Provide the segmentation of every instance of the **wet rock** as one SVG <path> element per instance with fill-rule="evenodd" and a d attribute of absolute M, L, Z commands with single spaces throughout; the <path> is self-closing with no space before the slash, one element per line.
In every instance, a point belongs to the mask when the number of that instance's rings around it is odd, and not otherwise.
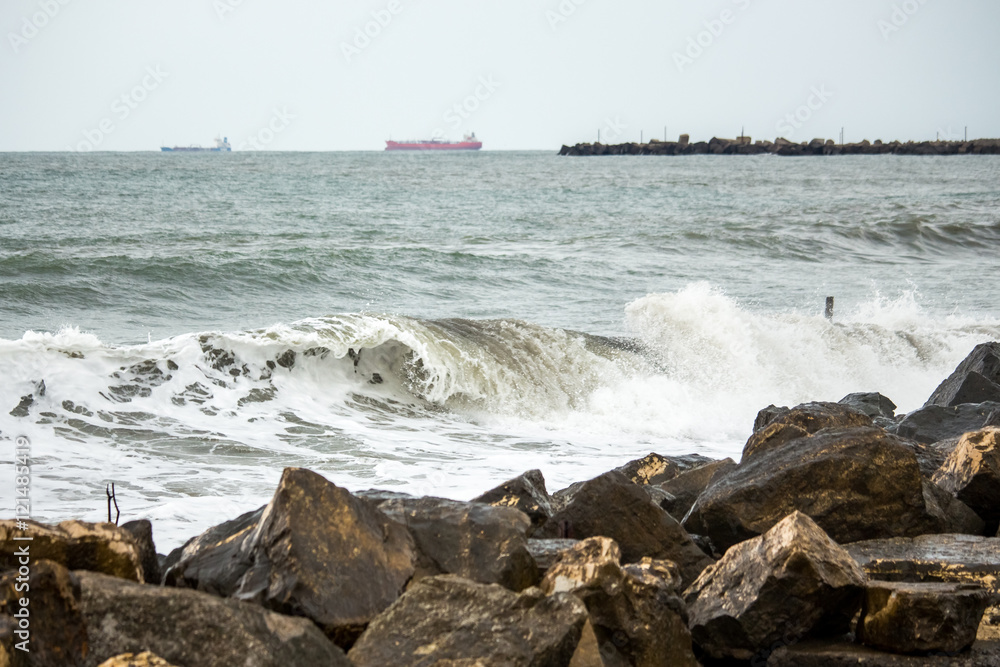
<path fill-rule="evenodd" d="M 720 461 L 716 461 L 694 469 L 683 472 L 673 479 L 659 485 L 659 488 L 669 494 L 669 499 L 659 502 L 660 506 L 676 519 L 682 520 L 693 505 L 697 498 L 711 482 L 715 478 L 723 476 L 736 468 L 736 464 L 730 457 Z"/>
<path fill-rule="evenodd" d="M 101 667 L 177 667 L 148 651 L 137 654 L 131 653 L 126 653 L 110 658 L 98 666 Z"/>
<path fill-rule="evenodd" d="M 277 365 L 290 370 L 294 365 L 296 360 L 296 354 L 294 350 L 289 349 L 276 358 Z"/>
<path fill-rule="evenodd" d="M 427 497 L 383 500 L 377 507 L 388 516 L 406 526 L 412 536 L 419 555 L 415 576 L 419 578 L 441 574 L 455 574 L 480 583 L 496 583 L 516 591 L 537 584 L 540 578 L 535 562 L 527 548 L 527 535 L 531 524 L 526 514 L 512 507 L 501 507 L 479 503 Z"/>
<path fill-rule="evenodd" d="M 951 583 L 914 583 L 873 581 L 868 584 L 857 629 L 858 639 L 864 644 L 883 650 L 899 653 L 957 652 L 969 648 L 976 639 L 978 628 L 989 598 L 981 587 Z"/>
<path fill-rule="evenodd" d="M 655 453 L 651 453 L 641 459 L 635 460 L 615 469 L 634 483 L 648 485 L 657 485 L 675 477 L 682 472 L 710 463 L 713 459 L 694 453 L 686 455 L 664 457 Z"/>
<path fill-rule="evenodd" d="M 563 551 L 572 547 L 577 544 L 580 540 L 570 539 L 550 538 L 552 539 L 529 539 L 527 542 L 527 549 L 532 556 L 536 563 L 540 577 L 544 577 L 549 568 L 553 565 Z"/>
<path fill-rule="evenodd" d="M 980 625 L 979 638 L 983 640 L 1000 640 L 1000 539 L 966 535 L 925 535 L 920 537 L 871 540 L 844 545 L 846 549 L 872 579 L 883 581 L 928 582 L 952 582 L 976 585 L 985 589 L 993 597 Z"/>
<path fill-rule="evenodd" d="M 497 585 L 478 584 L 453 575 L 441 575 L 420 580 L 411 586 L 403 596 L 375 619 L 349 652 L 349 658 L 356 667 L 396 667 L 444 665 L 502 665 L 512 667 L 562 667 L 569 664 L 578 645 L 587 619 L 587 609 L 577 598 L 565 593 L 546 596 L 535 587 L 518 594 Z"/>
<path fill-rule="evenodd" d="M 1000 662 L 1000 643 L 977 642 L 969 652 L 956 655 L 941 654 L 929 656 L 908 656 L 884 652 L 845 640 L 819 640 L 799 643 L 790 643 L 777 648 L 767 662 L 767 667 L 996 667 Z"/>
<path fill-rule="evenodd" d="M 880 537 L 911 536 L 935 532 L 947 532 L 954 527 L 954 517 L 941 511 L 940 502 L 923 478 L 914 452 L 905 442 L 876 427 L 825 429 L 813 435 L 796 439 L 776 448 L 756 453 L 730 473 L 710 484 L 697 500 L 684 521 L 684 526 L 690 533 L 708 536 L 720 551 L 765 532 L 790 513 L 797 510 L 809 515 L 837 542 L 844 543 Z"/>
<path fill-rule="evenodd" d="M 872 418 L 880 417 L 888 419 L 894 419 L 896 406 L 891 400 L 877 392 L 868 392 L 866 393 L 853 393 L 846 396 L 837 402 L 865 414 Z"/>
<path fill-rule="evenodd" d="M 755 432 L 766 426 L 779 417 L 789 412 L 790 408 L 783 406 L 779 407 L 772 404 L 767 407 L 760 410 L 756 416 L 753 427 L 753 431 Z"/>
<path fill-rule="evenodd" d="M 214 667 L 218 665 L 246 665 L 251 656 L 254 667 L 286 667 L 290 665 L 329 665 L 333 667 L 351 667 L 346 657 L 307 619 L 284 616 L 245 602 L 217 597 L 191 590 L 138 584 L 94 573 L 78 571 L 82 592 L 82 612 L 89 636 L 90 650 L 85 666 L 92 667 L 113 656 L 128 652 L 150 651 L 171 663 L 188 667 Z"/>
<path fill-rule="evenodd" d="M 81 593 L 79 579 L 63 566 L 52 561 L 35 558 L 31 547 L 30 574 L 26 576 L 15 569 L 0 576 L 0 664 L 13 667 L 30 666 L 74 667 L 82 665 L 88 653 L 88 637 L 80 607 Z M 26 607 L 21 604 L 21 599 L 29 601 Z M 33 544 L 25 540 L 20 546 Z M 27 628 L 22 628 L 22 621 L 27 623 Z"/>
<path fill-rule="evenodd" d="M 148 583 L 159 583 L 161 579 L 161 574 L 155 546 L 153 539 L 151 522 L 147 520 L 136 520 L 121 524 L 121 528 L 132 534 L 138 544 L 144 581 Z"/>
<path fill-rule="evenodd" d="M 977 345 L 955 370 L 931 395 L 925 405 L 954 406 L 964 403 L 1000 402 L 1000 342 L 990 342 Z"/>
<path fill-rule="evenodd" d="M 405 526 L 389 518 L 368 501 L 358 498 L 315 473 L 301 468 L 286 468 L 275 494 L 252 531 L 241 545 L 239 557 L 251 563 L 234 594 L 236 598 L 256 602 L 272 610 L 311 619 L 338 645 L 349 646 L 372 618 L 385 609 L 398 597 L 415 570 L 416 554 L 413 539 Z"/>
<path fill-rule="evenodd" d="M 979 515 L 985 521 L 987 534 L 994 534 L 1000 524 L 1000 428 L 990 428 L 965 434 L 933 478 L 941 487 L 950 492 Z"/>
<path fill-rule="evenodd" d="M 746 461 L 756 454 L 783 446 L 787 442 L 816 433 L 822 429 L 871 426 L 873 422 L 869 416 L 850 406 L 839 403 L 815 402 L 803 404 L 777 415 L 762 428 L 753 433 L 744 447 L 742 461 Z"/>
<path fill-rule="evenodd" d="M 0 571 L 19 567 L 13 553 L 25 542 L 15 541 L 15 537 L 31 537 L 31 559 L 48 559 L 71 570 L 84 569 L 142 582 L 143 576 L 141 548 L 131 533 L 111 523 L 90 523 L 73 520 L 65 521 L 53 526 L 26 520 L 28 528 L 23 531 L 16 528 L 14 520 L 0 521 Z"/>
<path fill-rule="evenodd" d="M 978 404 L 964 404 L 948 407 L 934 405 L 926 406 L 908 414 L 894 427 L 889 430 L 901 436 L 926 444 L 930 444 L 961 436 L 965 433 L 980 430 L 994 410 L 1000 409 L 1000 403 L 987 402 Z"/>
<path fill-rule="evenodd" d="M 674 518 L 653 502 L 641 487 L 631 482 L 619 472 L 611 471 L 579 485 L 566 499 L 566 505 L 554 515 L 533 535 L 540 538 L 565 537 L 580 539 L 596 536 L 604 536 L 615 540 L 621 549 L 623 563 L 635 562 L 644 557 L 671 560 L 678 564 L 686 583 L 693 581 L 702 570 L 712 562 L 695 544 L 687 533 Z"/>
<path fill-rule="evenodd" d="M 697 665 L 693 651 L 683 602 L 676 595 L 680 579 L 673 562 L 648 559 L 623 569 L 620 564 L 620 551 L 614 541 L 605 537 L 591 537 L 563 552 L 561 557 L 549 570 L 540 587 L 548 594 L 567 592 L 577 596 L 586 605 L 595 636 L 606 664 L 641 665 Z"/>
<path fill-rule="evenodd" d="M 991 427 L 1000 427 L 1000 409 L 996 409 L 991 412 L 984 423 L 982 428 Z"/>
<path fill-rule="evenodd" d="M 693 640 L 712 657 L 748 660 L 786 635 L 798 638 L 820 635 L 833 636 L 846 632 L 861 603 L 865 576 L 858 564 L 806 515 L 795 511 L 761 536 L 732 547 L 719 562 L 705 570 L 685 592 Z"/>
<path fill-rule="evenodd" d="M 497 506 L 513 507 L 525 513 L 531 521 L 529 535 L 548 520 L 553 513 L 553 509 L 550 497 L 546 489 L 544 477 L 538 469 L 528 471 L 473 499 L 472 502 L 479 502 Z"/>
<path fill-rule="evenodd" d="M 243 547 L 245 541 L 257 526 L 266 506 L 213 527 L 171 552 L 162 565 L 164 585 L 193 589 L 225 597 L 232 596 L 238 588 L 242 577 L 250 567 L 251 562 Z"/>
<path fill-rule="evenodd" d="M 985 522 L 970 508 L 952 494 L 933 482 L 926 479 L 923 481 L 924 499 L 928 514 L 936 518 L 940 524 L 945 527 L 940 532 L 951 532 L 978 536 L 984 534 Z"/>

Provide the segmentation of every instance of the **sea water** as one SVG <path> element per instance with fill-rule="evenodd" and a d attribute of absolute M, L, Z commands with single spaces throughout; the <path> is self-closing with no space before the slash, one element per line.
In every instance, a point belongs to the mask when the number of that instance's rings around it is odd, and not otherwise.
<path fill-rule="evenodd" d="M 216 154 L 5 154 L 0 157 L 0 451 L 2 506 L 13 511 L 13 441 L 21 435 L 31 442 L 33 519 L 107 519 L 106 485 L 114 481 L 122 520 L 150 518 L 160 551 L 269 500 L 284 467 L 304 466 L 353 491 L 372 487 L 466 499 L 530 468 L 542 469 L 551 491 L 652 452 L 738 458 L 760 407 L 837 399 L 853 391 L 880 391 L 904 412 L 918 408 L 975 344 L 1000 338 L 1000 158 L 987 156 L 786 158 L 713 156 L 565 158 L 541 152 L 435 154 L 265 153 Z M 826 296 L 836 297 L 833 320 L 822 317 Z"/>

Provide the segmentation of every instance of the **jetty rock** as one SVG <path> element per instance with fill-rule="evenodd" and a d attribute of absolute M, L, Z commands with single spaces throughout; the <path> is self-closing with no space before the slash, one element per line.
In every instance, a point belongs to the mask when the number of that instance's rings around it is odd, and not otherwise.
<path fill-rule="evenodd" d="M 706 155 L 773 155 L 794 157 L 809 156 L 868 155 L 890 154 L 919 156 L 1000 154 L 1000 139 L 979 139 L 964 141 L 883 142 L 879 140 L 872 142 L 865 140 L 857 143 L 837 144 L 831 139 L 816 138 L 807 142 L 795 143 L 780 137 L 773 142 L 759 140 L 754 143 L 750 137 L 740 137 L 733 139 L 714 137 L 709 141 L 692 143 L 687 135 L 682 135 L 677 142 L 652 140 L 647 143 L 630 142 L 621 144 L 579 143 L 572 146 L 563 145 L 558 154 L 564 156 L 656 155 L 663 156 Z"/>

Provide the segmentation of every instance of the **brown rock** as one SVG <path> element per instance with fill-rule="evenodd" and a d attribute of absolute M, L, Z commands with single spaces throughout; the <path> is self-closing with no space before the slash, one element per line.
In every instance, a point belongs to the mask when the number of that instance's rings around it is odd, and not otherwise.
<path fill-rule="evenodd" d="M 265 507 L 259 509 L 213 527 L 173 551 L 164 562 L 163 584 L 171 586 L 193 589 L 225 597 L 232 596 L 238 588 L 241 579 L 251 565 L 249 555 L 242 545 L 257 527 Z"/>
<path fill-rule="evenodd" d="M 145 651 L 139 654 L 127 653 L 110 658 L 101 664 L 99 667 L 177 667 L 148 651 Z"/>
<path fill-rule="evenodd" d="M 139 548 L 144 581 L 148 583 L 161 583 L 161 572 L 152 533 L 152 523 L 147 520 L 135 520 L 120 525 L 122 529 L 129 532 L 134 537 Z"/>
<path fill-rule="evenodd" d="M 31 559 L 48 559 L 71 570 L 84 569 L 142 582 L 143 576 L 141 548 L 131 533 L 111 523 L 88 523 L 74 520 L 61 522 L 56 527 L 26 520 L 28 529 L 24 531 L 17 529 L 13 520 L 0 521 L 0 571 L 19 567 L 13 555 L 16 549 L 24 543 L 15 540 L 14 536 L 31 537 Z"/>
<path fill-rule="evenodd" d="M 806 515 L 795 511 L 763 535 L 732 547 L 719 562 L 705 570 L 685 592 L 693 640 L 713 658 L 730 658 L 749 660 L 787 635 L 797 638 L 820 635 L 837 635 L 846 632 L 853 616 L 860 607 L 865 575 L 847 552 L 837 545 Z"/>
<path fill-rule="evenodd" d="M 695 453 L 678 456 L 662 456 L 655 453 L 651 453 L 641 459 L 634 460 L 614 470 L 626 476 L 633 483 L 645 485 L 657 485 L 672 479 L 683 472 L 713 462 L 710 458 Z"/>
<path fill-rule="evenodd" d="M 497 506 L 512 507 L 525 513 L 531 521 L 531 526 L 528 536 L 537 528 L 541 526 L 553 513 L 551 499 L 546 489 L 544 477 L 538 469 L 528 471 L 473 499 L 472 502 L 486 503 Z"/>
<path fill-rule="evenodd" d="M 777 415 L 762 428 L 754 432 L 744 447 L 742 463 L 755 454 L 779 447 L 792 440 L 816 433 L 822 429 L 872 426 L 871 417 L 849 405 L 839 403 L 816 402 L 803 404 Z"/>
<path fill-rule="evenodd" d="M 867 586 L 857 629 L 858 639 L 865 644 L 879 649 L 899 653 L 958 652 L 969 648 L 976 639 L 978 628 L 989 598 L 982 587 L 951 583 L 916 583 L 871 581 Z"/>
<path fill-rule="evenodd" d="M 33 549 L 28 550 L 32 553 L 28 577 L 16 570 L 0 575 L 0 665 L 15 667 L 72 667 L 83 665 L 89 650 L 88 635 L 80 607 L 81 592 L 79 579 L 60 564 L 52 561 L 33 559 Z M 22 541 L 18 546 L 31 545 L 29 541 Z M 26 606 L 21 604 L 22 599 L 28 602 Z"/>
<path fill-rule="evenodd" d="M 668 494 L 669 498 L 660 504 L 669 514 L 678 520 L 682 520 L 693 505 L 698 497 L 713 480 L 727 474 L 736 468 L 736 464 L 730 457 L 720 461 L 716 461 L 681 473 L 676 477 L 659 485 L 659 488 Z"/>
<path fill-rule="evenodd" d="M 846 641 L 828 640 L 786 644 L 774 651 L 767 663 L 767 667 L 996 667 L 1000 662 L 1000 643 L 977 642 L 969 652 L 956 655 L 941 654 L 929 656 L 909 656 L 879 651 L 875 649 Z"/>
<path fill-rule="evenodd" d="M 587 617 L 586 607 L 576 597 L 565 593 L 546 596 L 536 587 L 517 594 L 497 585 L 477 584 L 452 574 L 422 579 L 414 584 L 388 609 L 377 617 L 354 645 L 348 656 L 356 667 L 428 667 L 442 665 L 532 667 L 563 667 L 569 663 L 578 646 Z"/>
<path fill-rule="evenodd" d="M 990 428 L 965 434 L 933 478 L 938 485 L 950 492 L 979 515 L 986 523 L 987 534 L 993 534 L 1000 523 L 1000 428 Z"/>

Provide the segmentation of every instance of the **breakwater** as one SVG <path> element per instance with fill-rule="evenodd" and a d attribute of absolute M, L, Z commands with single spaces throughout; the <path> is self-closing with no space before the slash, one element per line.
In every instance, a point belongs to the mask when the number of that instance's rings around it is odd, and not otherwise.
<path fill-rule="evenodd" d="M 751 155 L 772 154 L 782 156 L 849 155 L 875 155 L 882 154 L 905 155 L 929 155 L 1000 154 L 1000 139 L 978 139 L 965 141 L 885 142 L 878 140 L 871 142 L 867 140 L 857 143 L 838 144 L 834 140 L 817 138 L 807 142 L 796 143 L 780 137 L 774 141 L 762 140 L 754 141 L 749 137 L 730 139 L 714 137 L 708 141 L 690 142 L 688 135 L 682 135 L 678 141 L 660 141 L 652 138 L 648 143 L 623 143 L 619 144 L 579 143 L 573 146 L 563 145 L 558 155 L 579 156 L 625 155 Z"/>

